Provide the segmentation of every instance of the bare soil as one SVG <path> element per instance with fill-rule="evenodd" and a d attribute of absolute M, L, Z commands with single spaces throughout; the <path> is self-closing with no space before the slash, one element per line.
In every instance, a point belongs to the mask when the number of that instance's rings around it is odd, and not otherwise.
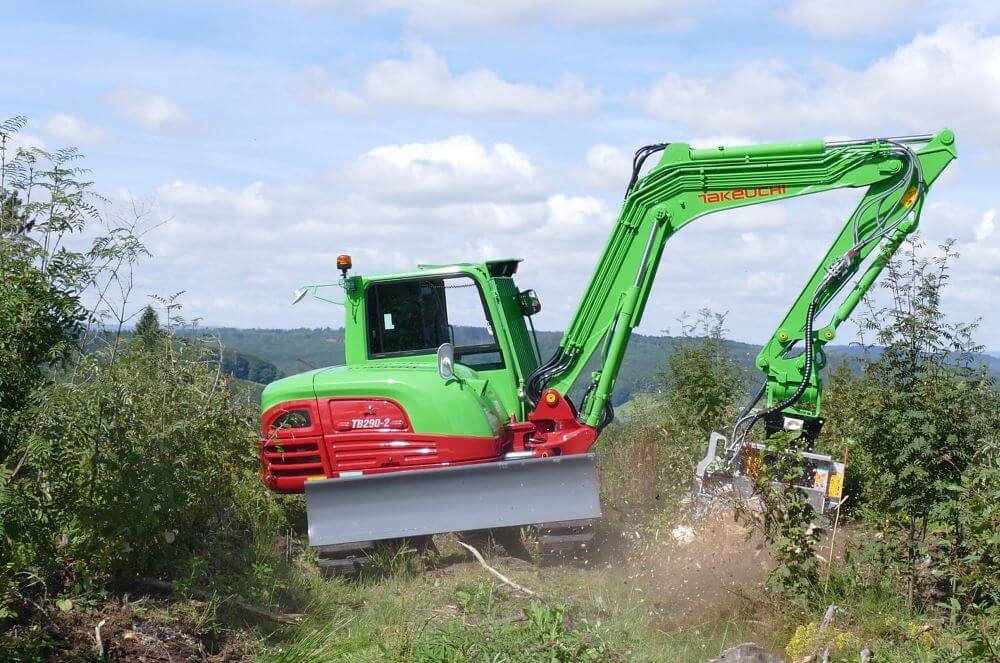
<path fill-rule="evenodd" d="M 55 610 L 36 615 L 33 621 L 38 627 L 14 626 L 4 635 L 10 647 L 24 642 L 46 643 L 35 649 L 36 655 L 44 661 L 91 661 L 100 658 L 101 651 L 108 662 L 191 662 L 232 663 L 253 660 L 247 649 L 247 643 L 232 635 L 212 636 L 198 633 L 198 627 L 189 620 L 172 614 L 171 607 L 177 605 L 177 601 L 146 597 L 133 602 L 114 597 L 98 609 L 88 609 L 77 606 L 66 612 Z M 101 641 L 100 651 L 97 640 L 98 627 Z"/>
<path fill-rule="evenodd" d="M 735 522 L 728 509 L 717 509 L 696 519 L 686 520 L 642 536 L 636 542 L 626 564 L 626 580 L 642 590 L 670 625 L 679 628 L 698 623 L 735 605 L 739 596 L 754 593 L 766 579 L 771 561 L 766 545 L 759 535 L 748 536 L 748 531 L 742 524 Z"/>

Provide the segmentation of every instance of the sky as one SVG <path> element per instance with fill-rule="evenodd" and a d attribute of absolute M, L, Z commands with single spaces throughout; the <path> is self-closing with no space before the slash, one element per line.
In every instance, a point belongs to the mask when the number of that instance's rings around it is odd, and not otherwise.
<path fill-rule="evenodd" d="M 313 299 L 291 307 L 291 293 L 302 284 L 336 282 L 335 256 L 350 253 L 357 273 L 399 272 L 423 264 L 521 256 L 518 285 L 536 289 L 544 306 L 537 327 L 559 331 L 572 315 L 617 214 L 636 147 L 657 142 L 688 142 L 701 146 L 822 138 L 860 138 L 955 129 L 960 157 L 931 190 L 920 225 L 929 247 L 952 237 L 959 253 L 944 307 L 955 320 L 982 320 L 979 341 L 1000 350 L 1000 77 L 1000 3 L 982 1 L 898 0 L 780 0 L 736 3 L 684 0 L 287 0 L 134 2 L 81 0 L 6 4 L 0 114 L 30 116 L 21 141 L 51 149 L 71 145 L 81 148 L 97 189 L 108 198 L 108 217 L 125 219 L 141 208 L 152 257 L 139 264 L 134 301 L 181 292 L 184 316 L 206 326 L 275 327 L 341 326 L 343 309 Z M 769 337 L 861 195 L 854 189 L 705 217 L 674 236 L 666 249 L 640 333 L 680 332 L 679 317 L 706 307 L 728 313 L 727 324 L 734 339 L 762 342 Z"/>

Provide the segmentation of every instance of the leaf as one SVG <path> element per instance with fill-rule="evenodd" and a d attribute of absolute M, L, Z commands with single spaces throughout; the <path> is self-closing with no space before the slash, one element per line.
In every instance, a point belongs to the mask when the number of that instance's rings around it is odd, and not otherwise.
<path fill-rule="evenodd" d="M 73 601 L 67 598 L 63 598 L 58 600 L 55 602 L 58 609 L 64 612 L 67 612 L 72 610 L 74 606 Z"/>

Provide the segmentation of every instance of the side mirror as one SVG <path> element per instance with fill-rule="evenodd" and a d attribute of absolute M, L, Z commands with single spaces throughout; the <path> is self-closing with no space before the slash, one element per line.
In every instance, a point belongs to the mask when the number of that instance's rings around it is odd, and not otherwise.
<path fill-rule="evenodd" d="M 437 349 L 437 362 L 439 374 L 442 379 L 447 381 L 454 376 L 454 346 L 450 343 L 444 343 Z"/>
<path fill-rule="evenodd" d="M 304 287 L 299 289 L 294 292 L 293 297 L 292 306 L 298 303 L 309 293 L 309 288 Z"/>

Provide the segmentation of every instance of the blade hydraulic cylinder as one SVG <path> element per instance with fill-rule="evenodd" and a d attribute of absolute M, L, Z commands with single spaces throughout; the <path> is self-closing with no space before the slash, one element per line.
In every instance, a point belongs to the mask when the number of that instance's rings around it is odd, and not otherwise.
<path fill-rule="evenodd" d="M 413 537 L 441 533 L 594 518 L 601 516 L 596 469 L 593 453 L 387 473 L 375 475 L 308 481 L 305 488 L 310 545 L 317 546 Z"/>

